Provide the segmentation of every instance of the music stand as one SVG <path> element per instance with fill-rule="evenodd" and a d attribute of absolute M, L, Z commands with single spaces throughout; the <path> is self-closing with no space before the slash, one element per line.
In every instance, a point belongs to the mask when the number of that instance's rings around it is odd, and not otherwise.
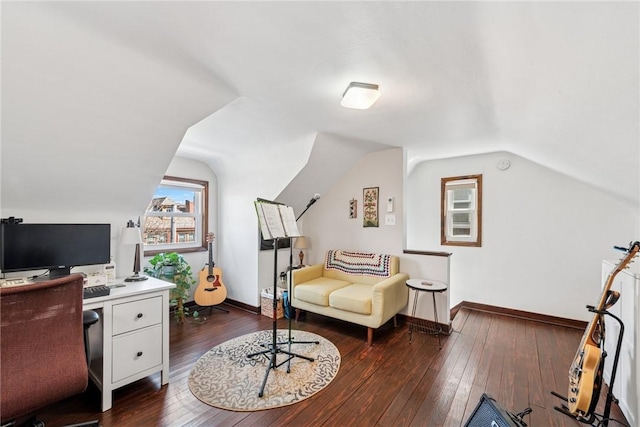
<path fill-rule="evenodd" d="M 290 362 L 295 356 L 313 362 L 314 358 L 298 354 L 291 351 L 291 344 L 319 344 L 319 341 L 293 341 L 291 334 L 291 314 L 288 320 L 288 340 L 283 342 L 277 342 L 277 297 L 278 269 L 277 265 L 279 241 L 283 238 L 290 238 L 300 236 L 292 208 L 284 205 L 259 199 L 255 204 L 260 224 L 261 231 L 265 240 L 274 240 L 273 306 L 272 339 L 270 343 L 260 344 L 265 350 L 247 354 L 247 359 L 260 355 L 265 356 L 269 361 L 258 396 L 263 397 L 265 387 L 271 370 L 287 363 L 287 373 L 290 373 Z M 285 360 L 277 363 L 277 354 L 284 354 L 288 356 Z M 289 270 L 292 271 L 292 255 L 289 264 Z M 287 350 L 281 349 L 285 345 L 289 346 Z"/>

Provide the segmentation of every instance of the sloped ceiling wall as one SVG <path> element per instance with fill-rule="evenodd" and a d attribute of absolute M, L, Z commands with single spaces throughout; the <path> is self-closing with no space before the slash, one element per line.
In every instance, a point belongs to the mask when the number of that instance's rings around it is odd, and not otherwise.
<path fill-rule="evenodd" d="M 89 30 L 50 9 L 29 3 L 2 3 L 2 214 L 30 217 L 30 213 L 91 211 L 110 212 L 122 211 L 140 213 L 166 170 L 188 127 L 234 99 L 236 95 L 229 87 L 215 77 L 170 66 L 131 50 L 114 39 Z"/>
<path fill-rule="evenodd" d="M 637 2 L 530 2 L 521 7 L 501 7 L 497 2 L 478 9 L 478 41 L 482 46 L 488 87 L 496 111 L 495 122 L 504 149 L 606 191 L 637 205 L 640 194 L 640 143 L 639 75 L 640 71 L 640 14 Z"/>
<path fill-rule="evenodd" d="M 293 207 L 297 215 L 301 214 L 312 197 L 316 194 L 321 195 L 327 190 L 334 186 L 339 179 L 346 173 L 361 159 L 369 153 L 392 148 L 388 145 L 339 137 L 335 135 L 321 133 L 316 135 L 313 148 L 304 167 L 277 197 L 277 201 L 281 202 Z"/>
<path fill-rule="evenodd" d="M 260 120 L 267 120 L 275 112 L 306 135 L 327 133 L 341 138 L 407 147 L 410 166 L 424 160 L 506 150 L 589 183 L 636 205 L 640 197 L 638 126 L 638 6 L 634 2 L 53 2 L 2 2 L 2 207 L 4 211 L 19 202 L 22 208 L 104 206 L 105 200 L 138 212 L 169 163 L 187 129 L 240 97 L 262 105 Z M 338 106 L 341 93 L 350 80 L 379 82 L 383 95 L 370 111 L 351 111 Z M 201 158 L 214 165 L 219 159 L 214 146 L 201 150 Z M 236 108 L 235 113 L 250 119 L 253 110 Z M 211 141 L 231 131 L 224 127 L 224 133 L 208 135 Z M 253 144 L 266 142 L 254 135 Z M 36 176 L 56 177 L 45 182 Z"/>

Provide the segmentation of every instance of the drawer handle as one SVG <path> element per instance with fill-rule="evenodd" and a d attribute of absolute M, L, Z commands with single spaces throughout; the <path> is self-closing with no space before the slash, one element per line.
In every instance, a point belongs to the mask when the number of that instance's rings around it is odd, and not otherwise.
<path fill-rule="evenodd" d="M 143 354 L 144 353 L 140 351 L 138 352 L 137 353 L 137 357 L 141 357 Z"/>
<path fill-rule="evenodd" d="M 143 313 L 138 313 L 137 318 L 142 318 L 143 317 Z"/>

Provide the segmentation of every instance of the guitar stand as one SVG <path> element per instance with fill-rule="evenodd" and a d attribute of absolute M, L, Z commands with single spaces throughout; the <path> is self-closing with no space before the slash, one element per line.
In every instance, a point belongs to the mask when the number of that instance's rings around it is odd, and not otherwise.
<path fill-rule="evenodd" d="M 319 344 L 319 341 L 293 341 L 291 334 L 291 316 L 289 316 L 288 329 L 288 341 L 279 342 L 277 338 L 277 282 L 278 280 L 277 255 L 279 239 L 277 237 L 274 242 L 274 271 L 273 294 L 273 311 L 272 334 L 272 341 L 269 343 L 263 343 L 259 345 L 267 349 L 246 355 L 247 358 L 252 358 L 259 355 L 266 357 L 269 361 L 258 396 L 263 397 L 266 384 L 269 374 L 272 369 L 276 369 L 287 362 L 287 373 L 290 373 L 290 362 L 293 358 L 297 357 L 313 362 L 314 358 L 294 353 L 291 350 L 291 344 Z M 284 354 L 288 356 L 285 360 L 277 363 L 277 354 Z M 288 346 L 287 350 L 282 349 L 281 346 Z M 292 261 L 290 257 L 290 266 Z"/>
<path fill-rule="evenodd" d="M 596 310 L 594 307 L 588 306 L 589 311 L 598 314 L 610 316 L 618 322 L 620 329 L 617 342 L 616 351 L 613 362 L 610 382 L 606 397 L 604 412 L 600 414 L 593 412 L 587 417 L 583 417 L 579 415 L 572 414 L 569 410 L 567 406 L 563 403 L 561 407 L 554 407 L 554 409 L 579 422 L 590 425 L 594 427 L 608 427 L 610 416 L 611 407 L 612 403 L 618 403 L 618 399 L 613 396 L 613 387 L 616 375 L 620 352 L 624 331 L 624 325 L 621 319 L 606 310 Z M 551 394 L 567 403 L 568 398 L 552 391 Z M 604 350 L 602 356 L 602 363 L 603 365 L 608 354 Z"/>
<path fill-rule="evenodd" d="M 209 308 L 209 313 L 211 316 L 212 312 L 212 309 L 214 309 L 227 313 L 229 313 L 229 310 L 227 310 L 216 305 L 211 305 L 213 306 L 206 306 L 201 308 Z"/>

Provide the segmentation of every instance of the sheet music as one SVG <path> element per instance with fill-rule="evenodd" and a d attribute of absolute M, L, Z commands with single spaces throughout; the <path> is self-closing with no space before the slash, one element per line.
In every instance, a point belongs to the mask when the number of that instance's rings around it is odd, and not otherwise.
<path fill-rule="evenodd" d="M 289 206 L 270 203 L 258 202 L 254 202 L 259 221 L 262 234 L 264 240 L 270 240 L 275 238 L 296 237 L 300 236 L 293 209 Z"/>
<path fill-rule="evenodd" d="M 278 205 L 280 215 L 284 229 L 286 234 L 285 237 L 298 237 L 301 235 L 298 229 L 296 220 L 294 212 L 292 207 L 284 205 Z"/>
<path fill-rule="evenodd" d="M 260 222 L 263 239 L 268 240 L 285 236 L 285 231 L 280 217 L 279 211 L 276 204 L 260 203 L 256 203 L 256 209 Z"/>
<path fill-rule="evenodd" d="M 261 233 L 264 240 L 269 240 L 273 238 L 268 228 L 266 221 L 265 215 L 261 204 L 254 202 L 255 209 L 258 216 Z"/>

